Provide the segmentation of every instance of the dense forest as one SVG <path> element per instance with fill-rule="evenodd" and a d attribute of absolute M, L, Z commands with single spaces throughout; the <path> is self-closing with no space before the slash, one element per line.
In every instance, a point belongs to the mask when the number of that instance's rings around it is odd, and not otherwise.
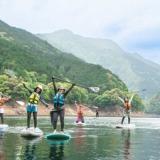
<path fill-rule="evenodd" d="M 92 86 L 99 87 L 101 91 L 97 94 L 88 92 L 88 91 L 82 88 L 76 87 L 68 97 L 68 103 L 73 103 L 74 99 L 88 104 L 97 105 L 101 107 L 105 107 L 117 104 L 119 104 L 117 97 L 119 95 L 124 96 L 129 95 L 127 87 L 119 78 L 110 71 L 105 69 L 98 65 L 90 64 L 76 57 L 71 54 L 66 54 L 48 44 L 48 43 L 38 38 L 32 34 L 26 31 L 12 27 L 11 27 L 0 20 L 0 91 L 11 96 L 16 99 L 27 99 L 27 91 L 23 87 L 22 83 L 26 83 L 27 87 L 33 88 L 39 83 L 43 84 L 44 88 L 44 96 L 48 101 L 52 101 L 53 89 L 51 81 L 51 77 L 55 76 L 83 85 L 87 87 Z M 141 99 L 137 96 L 135 96 L 134 103 L 135 109 L 142 110 L 144 109 Z M 69 84 L 63 84 L 67 88 Z"/>

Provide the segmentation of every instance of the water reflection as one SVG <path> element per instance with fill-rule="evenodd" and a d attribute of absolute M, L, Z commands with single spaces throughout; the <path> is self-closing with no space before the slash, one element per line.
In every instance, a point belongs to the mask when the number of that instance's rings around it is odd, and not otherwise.
<path fill-rule="evenodd" d="M 79 128 L 78 126 L 75 130 L 75 136 L 74 141 L 76 149 L 76 150 L 81 151 L 79 150 L 83 149 L 83 147 L 85 140 L 85 131 L 81 125 Z"/>
<path fill-rule="evenodd" d="M 55 141 L 48 144 L 46 139 L 44 137 L 40 142 L 28 141 L 21 137 L 19 133 L 20 129 L 17 127 L 17 133 L 13 127 L 4 135 L 5 136 L 0 138 L 0 160 L 62 160 L 145 160 L 149 159 L 156 160 L 160 159 L 160 154 L 158 146 L 160 146 L 160 130 L 141 128 L 129 130 L 117 129 L 110 127 L 103 126 L 104 123 L 109 124 L 113 119 L 105 118 L 101 118 L 96 120 L 97 124 L 92 126 L 73 127 L 71 120 L 72 119 L 68 119 L 67 123 L 72 125 L 67 125 L 66 124 L 66 128 L 70 133 L 72 137 L 68 144 L 64 144 L 61 142 L 56 143 Z M 42 124 L 40 122 L 40 126 L 46 134 L 52 128 L 48 128 L 42 125 L 48 122 L 48 120 L 44 120 Z M 160 124 L 160 119 L 152 120 L 154 124 L 151 126 L 146 126 L 149 127 Z M 140 125 L 146 125 L 146 119 L 142 119 Z M 16 120 L 15 126 L 16 125 L 20 123 L 21 119 Z M 117 119 L 112 122 L 115 123 L 120 119 Z M 87 121 L 94 121 L 94 119 L 90 119 Z M 138 127 L 140 122 L 136 122 Z M 153 136 L 155 138 L 149 138 Z M 14 129 L 12 133 L 12 128 Z"/>
<path fill-rule="evenodd" d="M 3 141 L 4 133 L 0 132 L 0 160 L 5 160 L 5 154 L 3 150 Z"/>
<path fill-rule="evenodd" d="M 46 139 L 47 142 L 50 147 L 49 155 L 49 159 L 52 160 L 63 160 L 64 156 L 64 145 L 68 144 L 70 140 L 71 139 L 65 140 L 50 140 Z"/>
<path fill-rule="evenodd" d="M 31 160 L 36 159 L 35 151 L 36 149 L 36 145 L 35 144 L 33 145 L 27 144 L 25 148 L 24 155 L 24 160 Z"/>
<path fill-rule="evenodd" d="M 131 160 L 132 159 L 131 156 L 131 131 L 129 130 L 122 130 L 122 137 L 124 141 L 124 160 Z"/>
<path fill-rule="evenodd" d="M 26 143 L 24 151 L 24 160 L 33 160 L 37 159 L 36 153 L 35 155 L 37 143 L 40 143 L 38 142 L 42 139 L 41 138 L 37 138 L 33 140 L 26 140 Z"/>
<path fill-rule="evenodd" d="M 50 146 L 59 145 L 63 145 L 68 143 L 70 141 L 68 140 L 47 140 L 47 142 Z"/>
<path fill-rule="evenodd" d="M 49 159 L 52 160 L 63 160 L 64 156 L 64 144 L 60 144 L 62 145 L 51 145 L 50 148 Z"/>

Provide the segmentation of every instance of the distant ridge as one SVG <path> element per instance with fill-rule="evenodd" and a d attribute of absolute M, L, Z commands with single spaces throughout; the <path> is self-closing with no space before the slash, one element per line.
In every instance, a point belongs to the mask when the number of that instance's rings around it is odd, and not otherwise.
<path fill-rule="evenodd" d="M 119 88 L 123 90 L 127 90 L 126 85 L 115 75 L 110 71 L 104 68 L 99 65 L 90 64 L 85 62 L 85 61 L 78 58 L 71 54 L 67 54 L 52 46 L 45 41 L 40 39 L 36 36 L 24 30 L 9 26 L 9 25 L 1 21 L 0 22 L 0 74 L 6 69 L 16 72 L 18 75 L 23 77 L 26 70 L 36 72 L 39 74 L 43 74 L 47 75 L 49 83 L 53 75 L 64 78 L 64 79 L 68 79 L 74 82 L 82 84 L 86 86 L 96 86 L 101 87 L 102 90 L 112 89 L 115 88 Z"/>
<path fill-rule="evenodd" d="M 44 40 L 45 40 L 54 46 L 63 51 L 69 53 L 71 53 L 87 62 L 101 65 L 105 68 L 109 69 L 114 73 L 118 75 L 127 85 L 130 89 L 135 90 L 140 90 L 147 89 L 146 93 L 144 93 L 148 96 L 151 96 L 159 91 L 160 89 L 159 80 L 160 82 L 160 65 L 157 64 L 145 59 L 138 54 L 137 53 L 133 54 L 125 52 L 122 48 L 119 47 L 116 43 L 111 40 L 106 39 L 102 39 L 83 37 L 72 32 L 68 30 L 60 30 L 52 33 L 42 34 L 38 34 L 37 36 Z"/>

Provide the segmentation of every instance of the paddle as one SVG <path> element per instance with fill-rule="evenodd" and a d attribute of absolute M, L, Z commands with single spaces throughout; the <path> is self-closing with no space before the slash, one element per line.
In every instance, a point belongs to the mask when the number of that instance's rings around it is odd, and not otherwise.
<path fill-rule="evenodd" d="M 140 89 L 142 90 L 132 91 L 135 93 L 144 92 L 148 90 L 146 89 Z"/>
<path fill-rule="evenodd" d="M 22 101 L 15 101 L 16 103 L 22 106 L 24 106 L 26 104 Z"/>
<path fill-rule="evenodd" d="M 11 101 L 15 102 L 20 105 L 23 106 L 26 104 L 22 101 L 17 100 L 17 101 L 12 98 L 11 97 L 0 92 L 0 95 L 9 99 L 7 101 L 11 100 Z"/>
<path fill-rule="evenodd" d="M 77 84 L 76 85 L 76 86 L 86 89 L 95 93 L 99 92 L 100 90 L 100 88 L 98 87 L 87 87 L 83 85 Z M 54 79 L 67 83 L 74 84 L 76 83 L 72 82 L 59 78 L 55 77 L 52 77 L 52 81 Z"/>

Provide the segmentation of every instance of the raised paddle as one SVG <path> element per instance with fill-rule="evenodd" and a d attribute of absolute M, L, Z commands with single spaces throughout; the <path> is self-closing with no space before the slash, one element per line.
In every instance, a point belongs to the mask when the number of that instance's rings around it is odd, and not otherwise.
<path fill-rule="evenodd" d="M 95 93 L 99 92 L 100 90 L 100 88 L 98 87 L 87 87 L 83 85 L 77 84 L 76 85 L 76 86 L 86 89 Z M 75 84 L 76 83 L 72 82 L 59 78 L 53 76 L 52 79 L 53 80 L 54 79 L 67 83 L 71 84 Z"/>

